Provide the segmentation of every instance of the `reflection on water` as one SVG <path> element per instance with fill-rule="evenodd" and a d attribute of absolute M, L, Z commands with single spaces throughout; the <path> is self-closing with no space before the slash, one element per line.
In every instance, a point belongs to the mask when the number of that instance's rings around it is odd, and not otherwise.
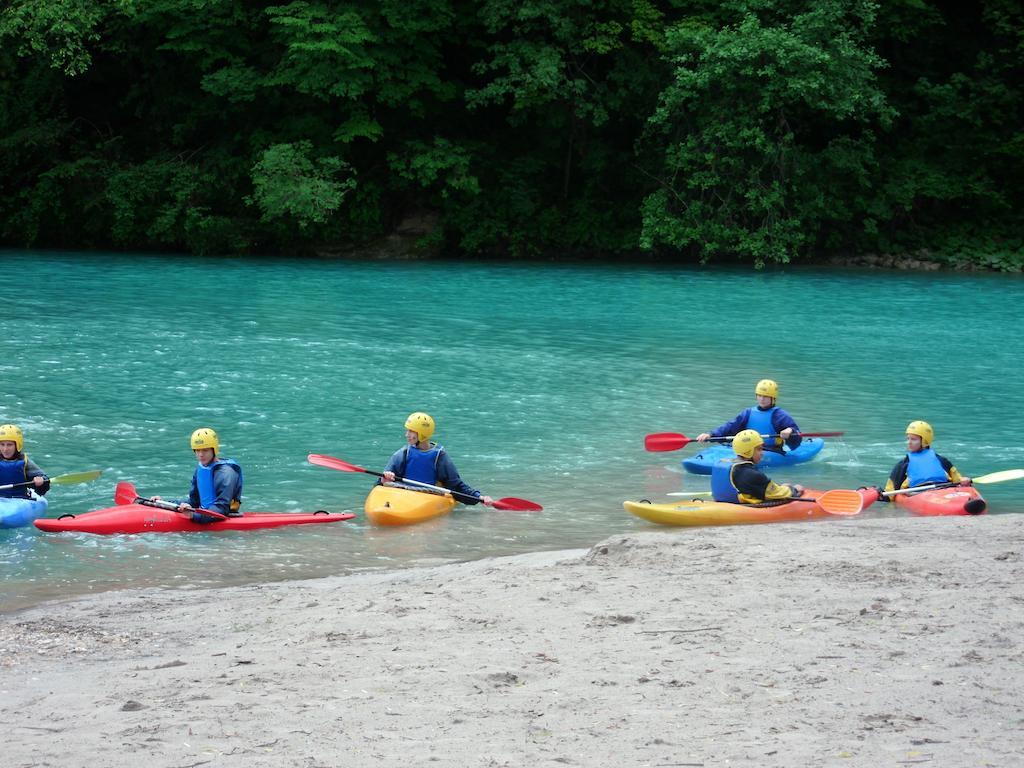
<path fill-rule="evenodd" d="M 39 270 L 50 276 L 3 317 L 0 419 L 22 425 L 30 455 L 51 474 L 103 468 L 100 481 L 51 490 L 51 516 L 109 506 L 117 480 L 132 480 L 143 495 L 183 496 L 193 467 L 187 436 L 199 425 L 218 429 L 225 453 L 244 465 L 246 509 L 357 511 L 352 522 L 254 533 L 119 537 L 38 534 L 35 530 L 0 531 L 1 597 L 6 610 L 48 598 L 128 586 L 187 587 L 324 576 L 371 568 L 404 567 L 536 550 L 587 546 L 609 535 L 652 528 L 622 511 L 621 500 L 707 489 L 708 478 L 682 474 L 679 461 L 697 449 L 645 454 L 642 435 L 662 430 L 698 435 L 751 404 L 753 384 L 765 376 L 780 381 L 782 404 L 807 431 L 845 430 L 813 463 L 774 472 L 776 477 L 820 488 L 880 484 L 903 451 L 902 430 L 911 419 L 929 419 L 937 430 L 936 447 L 969 475 L 1024 466 L 1024 445 L 1010 433 L 1007 410 L 1024 387 L 1017 313 L 1024 283 L 1015 277 L 791 270 L 781 273 L 591 266 L 339 262 L 3 253 L 13 270 Z M 546 506 L 540 515 L 461 507 L 450 515 L 413 528 L 375 529 L 361 515 L 369 478 L 308 465 L 307 453 L 327 453 L 375 470 L 402 444 L 404 417 L 423 409 L 438 419 L 438 435 L 468 482 L 492 495 L 528 497 Z M 1024 511 L 1024 481 L 985 487 L 995 513 Z M 868 515 L 898 514 L 887 506 Z"/>

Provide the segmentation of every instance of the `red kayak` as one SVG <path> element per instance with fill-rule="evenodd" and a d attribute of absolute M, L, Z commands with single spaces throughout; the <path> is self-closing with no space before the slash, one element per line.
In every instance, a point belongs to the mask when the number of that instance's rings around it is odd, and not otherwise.
<path fill-rule="evenodd" d="M 285 513 L 249 512 L 237 517 L 231 517 L 208 524 L 193 523 L 188 515 L 135 503 L 116 506 L 79 515 L 64 515 L 58 518 L 37 519 L 34 523 L 39 530 L 50 532 L 81 532 L 97 534 L 123 534 L 185 532 L 242 531 L 296 525 L 331 523 L 352 519 L 355 515 L 351 513 Z"/>
<path fill-rule="evenodd" d="M 895 502 L 915 515 L 924 516 L 971 515 L 983 514 L 988 506 L 978 491 L 972 485 L 935 489 L 914 493 L 899 494 L 892 497 Z"/>

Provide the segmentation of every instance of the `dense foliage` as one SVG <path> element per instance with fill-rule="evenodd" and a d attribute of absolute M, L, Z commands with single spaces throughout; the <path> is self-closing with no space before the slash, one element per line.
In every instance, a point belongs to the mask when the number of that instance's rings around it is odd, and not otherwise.
<path fill-rule="evenodd" d="M 10 0 L 0 12 L 0 242 L 8 245 L 172 249 L 217 253 L 357 247 L 396 230 L 407 219 L 429 220 L 428 244 L 453 253 L 626 255 L 642 248 L 682 258 L 773 263 L 838 252 L 919 252 L 953 263 L 970 259 L 1008 270 L 1024 265 L 1024 14 L 1018 1 L 832 0 L 300 0 L 268 4 L 235 0 Z"/>

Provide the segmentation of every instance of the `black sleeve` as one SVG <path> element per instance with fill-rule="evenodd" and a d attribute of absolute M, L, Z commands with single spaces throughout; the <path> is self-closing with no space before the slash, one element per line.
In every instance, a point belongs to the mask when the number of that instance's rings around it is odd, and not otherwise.
<path fill-rule="evenodd" d="M 907 478 L 907 473 L 909 462 L 909 458 L 905 457 L 894 467 L 889 478 L 893 490 L 899 489 Z"/>
<path fill-rule="evenodd" d="M 771 481 L 766 475 L 758 470 L 751 464 L 741 464 L 734 467 L 732 476 L 733 482 L 739 493 L 761 499 L 765 498 L 767 489 Z"/>

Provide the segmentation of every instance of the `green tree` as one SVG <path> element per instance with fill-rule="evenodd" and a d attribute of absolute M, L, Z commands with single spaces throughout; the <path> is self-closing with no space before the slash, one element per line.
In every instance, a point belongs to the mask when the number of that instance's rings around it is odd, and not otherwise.
<path fill-rule="evenodd" d="M 1024 262 L 1020 241 L 1024 160 L 1024 12 L 1014 0 L 892 0 L 879 6 L 860 0 L 305 0 L 259 3 L 238 0 L 10 0 L 0 8 L 0 243 L 25 245 L 182 249 L 194 252 L 295 251 L 366 243 L 391 231 L 411 212 L 438 223 L 432 246 L 460 253 L 610 255 L 648 247 L 674 258 L 736 258 L 760 264 L 842 249 L 928 250 L 953 263 L 971 258 L 1006 269 Z"/>
<path fill-rule="evenodd" d="M 1024 261 L 1020 232 L 1024 225 L 1021 197 L 1024 161 L 1024 7 L 1009 0 L 988 0 L 970 4 L 931 2 L 882 4 L 877 48 L 894 64 L 882 77 L 883 86 L 901 113 L 889 134 L 880 163 L 878 190 L 867 215 L 877 224 L 877 235 L 862 245 L 889 251 L 926 249 L 930 255 L 956 263 L 973 260 L 997 268 L 1022 268 Z"/>
<path fill-rule="evenodd" d="M 674 73 L 649 121 L 642 143 L 658 188 L 644 199 L 641 243 L 646 247 L 665 246 L 690 252 L 705 260 L 732 255 L 759 263 L 788 261 L 825 238 L 828 227 L 849 225 L 859 212 L 848 200 L 867 194 L 876 164 L 875 145 L 877 134 L 894 115 L 877 83 L 876 72 L 884 63 L 865 42 L 876 17 L 873 3 L 824 0 L 798 4 L 798 12 L 784 13 L 791 4 L 738 3 L 737 21 L 719 26 L 683 21 L 668 30 L 667 53 Z"/>

